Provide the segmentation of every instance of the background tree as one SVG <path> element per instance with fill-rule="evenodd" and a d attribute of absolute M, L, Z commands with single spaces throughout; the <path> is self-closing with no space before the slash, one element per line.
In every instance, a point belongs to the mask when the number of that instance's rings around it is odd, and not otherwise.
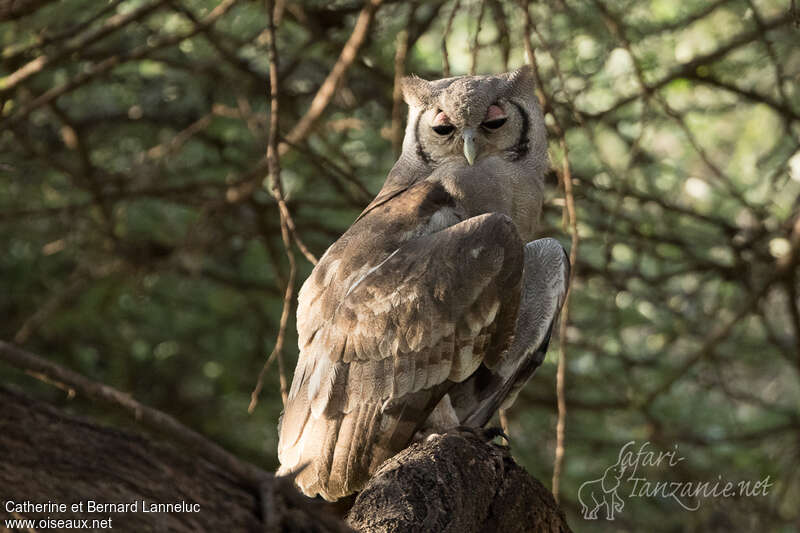
<path fill-rule="evenodd" d="M 629 498 L 614 524 L 632 530 L 788 529 L 800 519 L 796 503 L 800 497 L 800 304 L 797 265 L 800 258 L 800 56 L 797 6 L 777 0 L 647 1 L 560 0 L 523 3 L 496 0 L 284 2 L 274 5 L 278 75 L 280 188 L 267 179 L 266 147 L 269 128 L 269 35 L 264 4 L 245 0 L 70 0 L 0 2 L 0 305 L 0 337 L 155 406 L 266 469 L 275 469 L 276 423 L 296 353 L 291 288 L 296 290 L 324 251 L 375 194 L 395 157 L 404 117 L 396 80 L 406 72 L 437 79 L 442 73 L 501 72 L 535 58 L 551 132 L 553 168 L 543 230 L 578 252 L 568 316 L 546 362 L 507 416 L 514 454 L 537 479 L 550 480 L 573 525 L 589 532 L 606 524 L 580 523 L 577 489 L 614 463 L 622 443 L 635 439 L 667 450 L 677 445 L 685 461 L 658 474 L 666 480 L 771 479 L 775 482 L 767 497 L 707 500 L 692 514 L 660 498 Z M 0 366 L 1 379 L 74 412 L 125 427 L 131 423 L 117 412 Z M 259 402 L 250 404 L 256 376 L 271 352 Z"/>

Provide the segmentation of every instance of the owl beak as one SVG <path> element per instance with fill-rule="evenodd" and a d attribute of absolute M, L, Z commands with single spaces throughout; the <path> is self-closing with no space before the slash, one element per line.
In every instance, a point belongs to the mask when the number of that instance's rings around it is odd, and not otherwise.
<path fill-rule="evenodd" d="M 475 145 L 475 133 L 474 129 L 470 128 L 466 128 L 463 132 L 462 136 L 464 141 L 464 154 L 466 158 L 469 165 L 472 166 L 476 157 L 477 153 Z"/>

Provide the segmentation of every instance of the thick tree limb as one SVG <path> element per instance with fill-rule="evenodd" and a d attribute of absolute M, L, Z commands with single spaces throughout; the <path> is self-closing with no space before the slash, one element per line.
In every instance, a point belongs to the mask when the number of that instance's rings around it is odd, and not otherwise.
<path fill-rule="evenodd" d="M 0 518 L 102 520 L 110 518 L 115 530 L 144 532 L 155 531 L 298 531 L 331 532 L 348 531 L 347 526 L 331 515 L 329 509 L 300 495 L 282 478 L 265 478 L 262 487 L 254 487 L 250 480 L 220 464 L 199 457 L 193 450 L 121 430 L 103 427 L 62 413 L 56 408 L 0 387 L 0 451 Z M 350 526 L 362 532 L 405 531 L 536 531 L 564 533 L 571 531 L 550 492 L 515 463 L 506 449 L 486 442 L 479 432 L 454 432 L 415 444 L 386 463 L 356 500 L 349 516 Z M 89 512 L 86 506 L 79 512 L 10 513 L 5 507 L 7 501 L 70 504 L 82 502 L 119 503 L 138 503 L 137 512 Z M 199 506 L 195 512 L 142 512 L 144 505 L 182 503 Z"/>
<path fill-rule="evenodd" d="M 301 496 L 284 481 L 269 478 L 271 501 L 267 506 L 260 505 L 258 491 L 235 472 L 197 456 L 192 451 L 125 431 L 103 427 L 63 414 L 57 409 L 0 387 L 0 403 L 3 407 L 0 419 L 0 518 L 73 519 L 104 520 L 110 517 L 113 530 L 142 532 L 159 531 L 185 532 L 208 531 L 252 532 L 265 530 L 264 524 L 272 524 L 277 531 L 342 532 L 348 529 L 319 505 Z M 9 499 L 18 503 L 27 502 L 85 503 L 83 512 L 9 513 L 5 508 Z M 196 512 L 144 513 L 142 501 L 149 505 L 183 502 L 200 505 Z M 103 503 L 138 503 L 138 512 L 87 512 L 88 500 Z M 262 513 L 272 514 L 262 521 Z"/>
<path fill-rule="evenodd" d="M 254 485 L 260 483 L 262 478 L 269 475 L 253 465 L 240 460 L 219 446 L 187 427 L 171 416 L 142 404 L 129 395 L 104 384 L 94 382 L 75 372 L 51 362 L 37 355 L 17 347 L 4 341 L 0 341 L 0 359 L 40 379 L 81 394 L 89 398 L 109 403 L 131 412 L 138 421 L 157 431 L 165 433 L 193 449 L 196 455 L 201 455 L 213 461 Z"/>
<path fill-rule="evenodd" d="M 513 460 L 508 449 L 488 443 L 479 432 L 453 432 L 443 435 L 436 435 L 413 445 L 383 464 L 364 490 L 358 496 L 348 516 L 348 523 L 359 531 L 370 533 L 432 531 L 465 533 L 486 531 L 566 533 L 570 532 L 564 515 L 555 502 L 551 493 Z"/>

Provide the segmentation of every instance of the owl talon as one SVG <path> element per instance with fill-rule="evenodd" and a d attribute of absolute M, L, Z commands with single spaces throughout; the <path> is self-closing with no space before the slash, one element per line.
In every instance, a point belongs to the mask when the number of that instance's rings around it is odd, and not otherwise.
<path fill-rule="evenodd" d="M 497 437 L 502 437 L 509 444 L 511 440 L 510 437 L 505 433 L 501 427 L 490 427 L 484 429 L 484 434 L 489 442 L 490 441 Z"/>
<path fill-rule="evenodd" d="M 491 442 L 498 437 L 503 437 L 510 444 L 510 439 L 500 427 L 478 428 L 467 426 L 459 426 L 454 429 L 455 432 L 466 433 L 477 437 L 487 443 Z"/>

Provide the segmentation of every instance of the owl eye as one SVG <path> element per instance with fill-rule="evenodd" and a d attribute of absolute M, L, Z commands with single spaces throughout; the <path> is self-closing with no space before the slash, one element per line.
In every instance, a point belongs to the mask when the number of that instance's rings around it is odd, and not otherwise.
<path fill-rule="evenodd" d="M 493 130 L 500 128 L 507 121 L 507 117 L 502 117 L 495 119 L 486 121 L 482 123 L 483 127 L 488 129 Z"/>
<path fill-rule="evenodd" d="M 495 103 L 488 108 L 484 121 L 482 125 L 485 129 L 492 130 L 498 129 L 506 122 L 507 118 L 506 114 L 501 106 Z"/>
<path fill-rule="evenodd" d="M 447 135 L 453 132 L 455 128 L 455 126 L 448 124 L 444 124 L 440 125 L 434 126 L 432 128 L 434 132 L 440 135 Z"/>

